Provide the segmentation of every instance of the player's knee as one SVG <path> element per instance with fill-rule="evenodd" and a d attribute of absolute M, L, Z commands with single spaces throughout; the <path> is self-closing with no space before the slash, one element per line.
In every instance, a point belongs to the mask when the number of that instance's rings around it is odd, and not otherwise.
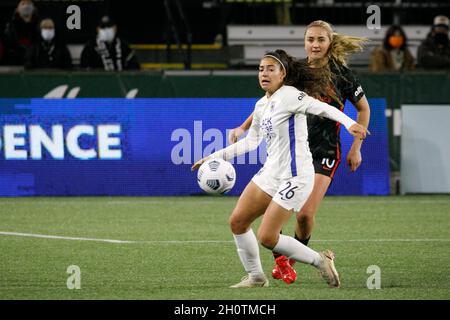
<path fill-rule="evenodd" d="M 297 221 L 300 226 L 304 225 L 308 223 L 310 218 L 306 215 L 301 215 L 300 213 L 298 214 L 297 215 Z"/>
<path fill-rule="evenodd" d="M 233 214 L 229 219 L 229 222 L 230 228 L 233 234 L 240 234 L 245 233 L 249 226 L 249 224 L 243 219 L 238 216 Z"/>
<path fill-rule="evenodd" d="M 265 232 L 263 232 L 259 231 L 257 237 L 260 244 L 266 248 L 272 250 L 276 245 L 278 241 L 277 235 Z"/>
<path fill-rule="evenodd" d="M 298 212 L 296 217 L 299 224 L 301 225 L 309 223 L 313 221 L 314 219 L 315 212 L 316 210 L 314 208 L 310 207 L 304 207 Z"/>

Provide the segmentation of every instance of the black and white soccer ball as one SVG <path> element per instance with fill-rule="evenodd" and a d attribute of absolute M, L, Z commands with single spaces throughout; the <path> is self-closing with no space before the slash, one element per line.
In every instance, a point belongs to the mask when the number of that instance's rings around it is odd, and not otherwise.
<path fill-rule="evenodd" d="M 234 168 L 232 164 L 222 159 L 211 159 L 204 162 L 200 167 L 198 171 L 197 178 L 198 183 L 201 189 L 210 194 L 222 194 L 226 193 L 232 189 L 235 184 L 236 178 L 236 173 Z"/>

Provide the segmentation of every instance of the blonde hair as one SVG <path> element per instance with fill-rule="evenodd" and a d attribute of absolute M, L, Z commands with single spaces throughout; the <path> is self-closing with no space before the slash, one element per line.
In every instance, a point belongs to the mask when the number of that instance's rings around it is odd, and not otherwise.
<path fill-rule="evenodd" d="M 309 28 L 314 27 L 321 27 L 326 31 L 331 43 L 327 54 L 328 58 L 333 61 L 340 65 L 347 66 L 347 60 L 350 55 L 356 52 L 361 52 L 364 48 L 364 44 L 368 42 L 368 38 L 362 37 L 357 37 L 349 36 L 337 33 L 333 30 L 332 26 L 328 22 L 320 20 L 316 20 L 311 23 L 307 26 L 305 30 L 305 35 Z"/>

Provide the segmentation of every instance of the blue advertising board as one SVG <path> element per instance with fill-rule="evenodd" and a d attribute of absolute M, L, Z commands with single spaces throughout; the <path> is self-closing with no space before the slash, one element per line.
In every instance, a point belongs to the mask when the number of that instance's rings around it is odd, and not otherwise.
<path fill-rule="evenodd" d="M 0 196 L 50 196 L 123 195 L 147 196 L 184 195 L 203 194 L 196 181 L 196 172 L 189 171 L 193 162 L 227 145 L 227 130 L 238 126 L 252 111 L 256 98 L 244 98 L 110 99 L 0 99 Z M 385 195 L 389 193 L 389 170 L 385 105 L 384 99 L 370 99 L 372 109 L 370 129 L 372 134 L 365 142 L 362 150 L 363 162 L 357 173 L 350 173 L 345 163 L 345 157 L 353 138 L 341 129 L 343 160 L 328 194 L 353 195 Z M 263 143 L 259 149 L 233 160 L 237 174 L 237 183 L 229 195 L 239 195 L 251 178 L 260 168 L 266 157 L 265 148 Z M 346 105 L 346 113 L 353 118 L 357 116 L 353 107 Z"/>

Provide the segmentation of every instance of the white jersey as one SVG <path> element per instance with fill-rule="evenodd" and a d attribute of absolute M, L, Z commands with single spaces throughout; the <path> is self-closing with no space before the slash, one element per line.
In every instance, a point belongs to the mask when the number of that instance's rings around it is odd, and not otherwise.
<path fill-rule="evenodd" d="M 227 160 L 256 148 L 264 138 L 267 143 L 267 159 L 262 170 L 274 177 L 281 179 L 314 174 L 314 168 L 312 162 L 312 156 L 309 149 L 306 113 L 323 116 L 342 123 L 347 129 L 356 122 L 335 108 L 312 97 L 292 86 L 281 86 L 269 99 L 265 96 L 256 103 L 253 115 L 253 120 L 247 136 L 236 143 L 216 152 L 211 156 Z"/>

